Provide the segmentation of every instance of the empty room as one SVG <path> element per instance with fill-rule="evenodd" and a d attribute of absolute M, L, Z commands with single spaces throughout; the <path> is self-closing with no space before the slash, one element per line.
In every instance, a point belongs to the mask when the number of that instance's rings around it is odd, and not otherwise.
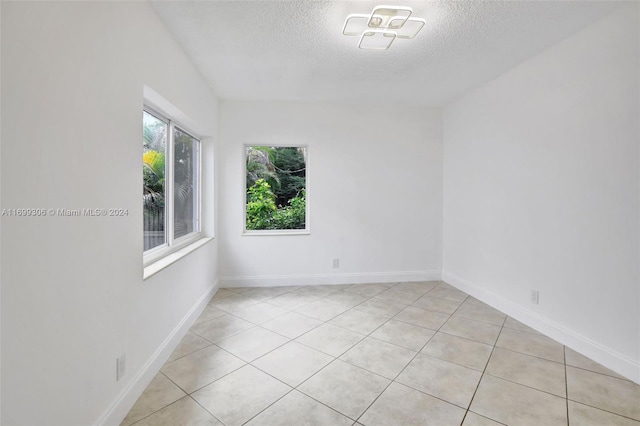
<path fill-rule="evenodd" d="M 162 425 L 262 425 L 383 426 L 428 425 L 640 426 L 640 3 L 636 1 L 328 1 L 187 1 L 1 1 L 0 6 L 0 368 L 0 424 L 9 426 Z"/>

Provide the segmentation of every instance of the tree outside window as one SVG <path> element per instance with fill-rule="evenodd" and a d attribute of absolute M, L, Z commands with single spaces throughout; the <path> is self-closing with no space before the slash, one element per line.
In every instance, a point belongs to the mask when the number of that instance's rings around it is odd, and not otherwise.
<path fill-rule="evenodd" d="M 246 209 L 245 226 L 247 231 L 264 230 L 306 230 L 306 147 L 287 146 L 283 147 L 257 146 L 249 146 L 245 148 L 246 172 Z"/>

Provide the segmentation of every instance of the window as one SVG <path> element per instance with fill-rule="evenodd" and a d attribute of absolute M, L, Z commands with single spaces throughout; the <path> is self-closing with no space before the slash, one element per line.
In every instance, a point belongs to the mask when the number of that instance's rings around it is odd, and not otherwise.
<path fill-rule="evenodd" d="M 195 239 L 200 231 L 200 140 L 186 130 L 160 114 L 146 107 L 143 112 L 143 231 L 145 260 L 154 260 L 174 247 Z"/>
<path fill-rule="evenodd" d="M 307 148 L 300 146 L 245 146 L 245 172 L 246 186 L 245 215 L 245 233 L 251 234 L 256 233 L 262 234 L 285 233 L 308 233 L 307 192 Z"/>

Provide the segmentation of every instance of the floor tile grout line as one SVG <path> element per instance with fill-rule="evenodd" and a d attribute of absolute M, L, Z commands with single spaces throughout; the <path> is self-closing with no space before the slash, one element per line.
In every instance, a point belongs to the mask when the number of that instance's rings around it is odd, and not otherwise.
<path fill-rule="evenodd" d="M 195 334 L 214 345 L 223 340 L 225 340 L 228 338 L 233 337 L 243 332 L 251 329 L 256 327 L 257 326 L 252 324 L 252 326 L 251 327 L 238 330 L 229 335 L 215 341 L 212 341 L 194 331 L 191 331 Z"/>
<path fill-rule="evenodd" d="M 458 335 L 450 333 L 451 332 L 443 331 L 442 329 L 449 321 L 449 320 L 453 318 L 453 315 L 449 315 L 451 316 L 437 329 L 436 333 L 441 333 L 450 336 L 462 339 L 473 343 L 477 343 L 482 344 L 488 346 L 494 346 L 495 344 L 488 343 L 484 341 L 476 340 L 473 339 L 468 337 Z M 499 326 L 495 325 L 497 326 L 495 327 L 501 327 Z M 496 339 L 497 341 L 497 336 Z M 471 367 L 466 367 L 469 368 Z"/>
<path fill-rule="evenodd" d="M 565 367 L 565 390 L 567 393 L 565 397 L 563 397 L 545 390 L 541 389 L 509 379 L 486 372 L 486 368 L 490 361 L 490 356 L 482 376 L 486 375 L 518 385 L 524 387 L 547 394 L 548 395 L 567 400 L 569 400 L 568 395 L 567 385 L 566 370 L 566 364 Z M 495 349 L 496 348 L 503 350 L 506 350 L 523 355 L 529 356 L 545 361 L 552 362 L 556 364 L 564 365 L 562 363 L 543 358 L 537 357 L 533 355 L 528 354 L 497 346 L 494 346 L 494 350 L 492 350 L 492 356 Z"/>
<path fill-rule="evenodd" d="M 420 297 L 409 302 L 405 300 L 401 300 L 393 298 L 384 298 L 380 296 L 385 293 L 387 292 L 383 292 L 371 298 L 377 301 L 396 304 L 400 304 L 409 306 L 415 303 Z"/>
<path fill-rule="evenodd" d="M 220 319 L 227 315 L 243 321 L 251 323 L 251 321 L 246 320 L 236 315 L 235 316 L 233 312 L 226 311 L 218 308 L 215 309 L 217 309 L 224 313 L 224 314 L 206 321 L 203 322 L 199 325 L 203 325 Z M 192 328 L 196 325 L 195 324 L 194 322 L 194 326 L 190 327 Z M 192 331 L 191 328 L 190 331 Z"/>
<path fill-rule="evenodd" d="M 340 361 L 346 363 L 345 361 L 340 360 L 336 357 L 329 355 L 335 358 L 329 362 L 324 366 L 310 376 L 305 379 L 292 389 L 295 390 L 332 410 L 337 412 L 342 415 L 352 420 L 356 421 L 351 417 L 346 414 L 341 412 L 325 403 L 306 393 L 304 390 L 300 389 L 301 386 L 308 381 L 325 369 L 327 368 L 336 361 Z M 360 367 L 354 366 L 360 368 Z"/>
<path fill-rule="evenodd" d="M 393 380 L 389 380 L 389 382 L 385 387 L 374 399 L 359 415 L 354 422 L 359 423 L 359 421 L 375 403 L 386 391 L 395 381 Z"/>
<path fill-rule="evenodd" d="M 214 343 L 212 343 L 207 340 L 210 344 L 202 348 L 200 348 L 185 355 L 175 359 L 175 360 L 165 362 L 160 368 L 159 372 L 162 372 L 162 368 L 163 368 L 169 364 L 182 359 L 209 348 L 212 346 L 218 346 Z"/>
<path fill-rule="evenodd" d="M 596 374 L 610 378 L 611 378 L 627 382 L 638 385 L 640 385 L 639 383 L 636 383 L 632 380 L 623 377 L 619 377 L 608 374 L 603 373 L 585 368 L 572 365 L 568 364 L 566 364 L 567 367 L 571 367 L 572 368 L 577 369 L 591 373 Z"/>
<path fill-rule="evenodd" d="M 545 390 L 539 389 L 529 385 L 517 382 L 513 380 L 498 376 L 497 375 L 486 372 L 482 374 L 485 375 L 495 378 L 527 388 L 533 390 L 558 398 L 563 399 L 568 399 L 565 397 L 563 397 Z"/>
<path fill-rule="evenodd" d="M 380 325 L 370 332 L 365 334 L 345 327 L 338 324 L 330 324 L 341 328 L 342 328 L 346 330 L 365 335 L 366 337 L 370 337 L 372 333 L 373 333 L 393 319 L 393 317 L 389 318 L 379 315 L 376 315 L 386 320 Z M 374 315 L 376 314 L 372 314 L 362 311 L 357 311 L 360 312 L 366 313 L 370 315 Z M 350 311 L 355 308 L 353 308 L 348 311 L 347 311 L 340 315 L 342 315 Z M 335 317 L 330 320 L 331 321 L 333 320 L 338 317 Z"/>
<path fill-rule="evenodd" d="M 334 357 L 335 358 L 318 370 L 310 376 L 305 379 L 304 380 L 294 387 L 294 389 L 299 390 L 299 391 L 304 393 L 305 392 L 301 390 L 298 388 L 308 381 L 335 362 L 338 358 Z"/>
<path fill-rule="evenodd" d="M 307 378 L 305 379 L 297 385 L 293 386 L 285 382 L 271 373 L 265 370 L 264 370 L 258 366 L 251 363 L 248 363 L 248 364 L 273 378 L 290 387 L 297 390 L 298 387 L 303 383 L 308 380 L 322 370 L 338 358 L 335 358 L 330 361 L 324 366 L 320 369 Z M 254 360 L 255 361 L 258 359 Z"/>
<path fill-rule="evenodd" d="M 352 418 L 330 406 L 320 401 L 298 389 L 289 385 L 286 385 L 292 388 L 288 392 L 265 408 L 261 411 L 245 422 L 241 425 L 244 425 L 252 420 L 260 414 L 268 409 L 285 397 L 295 391 L 309 398 L 322 405 L 344 417 L 348 418 L 349 420 L 353 420 Z"/>
<path fill-rule="evenodd" d="M 232 352 L 227 350 L 227 352 L 228 352 L 247 363 L 248 364 L 250 364 L 258 359 L 263 357 L 284 346 L 292 341 L 290 338 L 278 335 L 279 336 L 289 340 L 269 350 L 263 354 L 249 361 L 246 360 L 242 358 L 238 355 L 233 354 Z M 223 350 L 225 348 L 219 347 Z M 273 333 L 276 334 L 278 333 Z"/>
<path fill-rule="evenodd" d="M 266 300 L 275 298 L 285 294 L 289 294 L 294 292 L 297 290 L 295 289 L 293 290 L 289 290 L 273 296 L 270 296 L 263 300 L 260 300 L 262 302 Z M 233 295 L 240 297 L 246 298 L 254 300 L 258 300 L 260 299 L 258 299 L 254 297 L 248 296 L 244 293 L 236 293 Z M 226 298 L 230 296 L 225 296 L 219 299 L 215 299 L 215 293 L 214 295 L 208 304 L 215 300 L 221 300 Z M 258 289 L 263 287 L 257 287 L 253 289 Z M 265 287 L 263 288 L 267 288 L 269 287 Z"/>
<path fill-rule="evenodd" d="M 217 417 L 212 413 L 205 407 L 201 404 L 190 394 L 188 394 L 187 397 L 188 397 L 213 417 L 222 424 L 225 425 L 226 425 L 222 420 Z"/>
<path fill-rule="evenodd" d="M 488 343 L 485 341 L 475 340 L 471 338 L 454 334 L 451 333 L 446 331 L 442 331 L 441 329 L 436 332 L 440 333 L 445 334 L 449 336 L 460 338 L 470 342 L 482 344 L 489 346 L 495 346 L 495 343 Z M 443 327 L 446 323 L 446 321 L 444 325 L 443 323 Z M 428 329 L 431 330 L 433 329 Z"/>
<path fill-rule="evenodd" d="M 363 370 L 380 377 L 390 381 L 394 381 L 400 373 L 393 377 L 395 378 L 390 378 L 386 376 L 384 376 L 380 373 L 372 371 L 367 368 L 354 364 L 353 363 L 343 359 L 337 358 L 338 360 Z M 418 351 L 401 370 L 401 372 L 405 370 L 403 369 L 412 361 L 419 352 Z"/>
<path fill-rule="evenodd" d="M 190 392 L 180 387 L 183 391 L 189 395 L 191 395 L 199 391 L 215 382 L 222 379 L 235 372 L 249 364 L 245 362 L 245 364 L 238 367 L 219 377 L 214 380 L 203 385 Z M 180 385 L 175 384 L 178 386 Z"/>
<path fill-rule="evenodd" d="M 189 398 L 189 394 L 184 394 L 186 395 L 182 396 L 176 400 L 162 407 L 139 419 L 134 422 L 127 425 L 128 426 L 134 426 L 142 421 L 164 409 L 168 407 L 177 403 L 185 398 Z"/>
<path fill-rule="evenodd" d="M 507 426 L 513 426 L 506 423 L 500 422 L 485 415 L 480 414 L 470 410 L 470 408 L 465 414 L 465 420 L 468 413 L 471 413 L 477 416 L 488 419 L 489 420 L 500 425 Z M 463 418 L 463 422 L 464 424 L 464 420 Z"/>
<path fill-rule="evenodd" d="M 487 360 L 484 365 L 484 369 L 482 371 L 480 375 L 480 379 L 479 379 L 475 389 L 473 392 L 473 395 L 471 395 L 471 399 L 469 399 L 469 404 L 468 404 L 462 420 L 463 424 L 466 418 L 470 408 L 473 403 L 474 398 L 475 398 L 483 378 L 487 370 L 488 365 L 489 367 L 489 362 L 491 362 L 491 358 L 496 348 L 496 343 L 498 343 L 498 339 L 500 339 L 500 334 L 502 334 L 502 330 L 504 329 L 504 323 L 508 321 L 505 315 L 505 319 L 502 321 L 502 325 L 500 327 L 500 331 L 499 331 L 494 344 L 493 344 L 491 348 L 491 352 L 487 358 Z M 451 316 L 452 317 L 457 312 L 460 307 L 457 308 Z"/>
<path fill-rule="evenodd" d="M 570 401 L 574 403 L 582 405 L 601 411 L 620 417 L 634 421 L 640 423 L 640 418 L 634 418 L 615 412 L 583 402 L 575 400 L 568 398 L 568 401 Z"/>
<path fill-rule="evenodd" d="M 271 307 L 272 306 L 277 307 L 281 309 L 285 309 L 287 311 L 285 312 L 272 317 L 265 320 L 260 323 L 257 323 L 248 319 L 242 317 L 234 313 L 229 313 L 227 314 L 232 315 L 245 321 L 250 322 L 256 325 L 260 325 L 267 322 L 278 318 L 291 312 L 291 310 L 273 305 L 269 304 Z M 254 307 L 262 303 L 266 303 L 268 304 L 267 302 L 261 302 L 259 303 L 242 309 L 249 309 Z"/>
<path fill-rule="evenodd" d="M 420 350 L 405 347 L 393 342 L 387 341 L 379 338 L 372 335 L 376 331 L 388 323 L 391 319 L 390 320 L 386 322 L 368 335 L 366 337 L 385 343 L 395 346 L 402 349 L 409 350 L 413 352 L 421 353 L 420 352 L 420 351 L 424 346 L 424 344 L 422 345 Z M 435 332 L 433 335 L 428 338 L 427 342 L 436 334 Z M 424 328 L 426 329 L 425 330 L 433 331 L 434 330 Z"/>
<path fill-rule="evenodd" d="M 331 293 L 325 295 L 319 296 L 313 296 L 303 295 L 300 297 L 312 297 L 314 300 L 295 307 L 293 308 L 289 308 L 278 305 L 277 304 L 268 302 L 268 301 L 287 294 L 291 295 L 291 294 L 295 293 L 300 290 L 301 290 L 306 286 L 301 286 L 303 287 L 297 289 L 290 292 L 284 293 L 266 300 L 265 299 L 265 303 L 269 303 L 269 304 L 293 311 L 300 308 L 316 302 L 338 292 L 344 290 L 337 290 Z"/>
<path fill-rule="evenodd" d="M 486 373 L 486 370 L 490 362 L 496 347 L 495 344 L 492 347 L 491 352 L 488 357 L 483 370 L 477 384 L 475 389 L 470 399 L 464 415 L 462 421 L 463 424 L 471 407 L 477 393 L 480 385 Z M 504 327 L 504 323 L 506 322 L 506 318 L 505 318 L 502 325 L 495 342 L 497 343 Z M 495 419 L 489 418 L 493 421 Z"/>
<path fill-rule="evenodd" d="M 302 390 L 297 388 L 303 384 L 301 382 L 301 384 L 297 386 L 294 390 L 298 392 L 324 406 L 355 422 L 357 421 L 352 417 L 321 401 L 317 399 L 313 396 L 306 393 Z M 316 372 L 314 375 L 317 374 Z M 309 379 L 305 380 L 306 381 Z"/>
<path fill-rule="evenodd" d="M 316 297 L 314 300 L 308 303 L 304 303 L 301 305 L 297 306 L 293 308 L 286 308 L 289 309 L 292 311 L 296 311 L 298 309 L 302 308 L 311 304 L 317 302 L 330 296 L 330 294 L 328 294 L 328 295 Z M 330 293 L 333 294 L 337 293 L 337 291 L 334 293 Z M 304 297 L 309 297 L 307 296 L 301 296 Z"/>
<path fill-rule="evenodd" d="M 329 354 L 319 349 L 313 347 L 302 342 L 297 342 L 299 343 L 325 354 L 335 357 L 336 359 L 343 355 L 352 348 L 368 336 L 336 325 L 328 323 L 335 317 L 323 322 L 323 324 L 307 332 L 303 333 L 303 335 L 299 336 L 295 339 L 296 341 L 301 337 L 306 334 L 307 334 L 323 325 L 328 325 L 343 329 L 350 332 L 355 333 L 363 337 L 337 356 L 332 355 L 334 354 Z"/>
<path fill-rule="evenodd" d="M 260 303 L 266 303 L 253 298 L 247 297 L 240 295 L 236 296 L 237 299 L 242 299 L 247 302 L 249 299 L 256 302 L 255 303 L 249 304 L 238 308 L 237 303 L 229 306 L 222 306 L 214 304 L 209 304 L 207 305 L 227 313 L 231 313 L 235 310 L 240 310 L 245 309 Z M 228 298 L 226 298 L 219 300 L 224 300 Z"/>
<path fill-rule="evenodd" d="M 502 350 L 504 350 L 518 354 L 523 355 L 534 358 L 544 361 L 551 362 L 555 364 L 562 365 L 566 365 L 562 362 L 553 360 L 530 354 L 531 353 L 526 353 L 509 348 L 501 346 L 493 345 Z"/>
<path fill-rule="evenodd" d="M 203 339 L 209 344 L 201 348 L 199 348 L 191 352 L 187 353 L 169 361 L 170 360 L 165 361 L 161 368 L 168 364 L 183 358 L 201 350 L 205 349 L 215 344 L 210 342 L 207 340 L 203 338 Z M 200 337 L 202 336 L 197 336 Z"/>
<path fill-rule="evenodd" d="M 388 387 L 394 381 L 377 373 L 372 372 L 362 367 L 354 365 L 345 361 L 336 358 L 326 365 L 311 376 L 298 385 L 295 389 L 304 394 L 324 405 L 356 422 L 368 409 L 370 405 L 355 419 L 347 414 L 343 413 L 332 407 L 326 404 L 321 401 L 317 400 L 312 396 L 308 394 L 303 390 L 298 388 L 311 379 L 323 370 L 328 367 L 336 361 L 339 361 L 348 365 L 355 368 L 360 369 L 374 375 L 389 381 L 389 383 L 380 393 L 374 400 L 375 401 Z"/>
<path fill-rule="evenodd" d="M 481 320 L 465 316 L 466 314 L 462 313 L 464 314 L 460 314 L 456 315 L 456 318 L 460 318 L 475 321 L 480 323 L 493 325 L 498 326 L 502 326 L 494 322 L 490 322 L 485 320 Z M 509 328 L 510 330 L 519 331 L 514 329 Z M 502 314 L 506 316 L 507 318 L 507 314 Z M 528 333 L 531 334 L 535 334 L 533 333 Z"/>
<path fill-rule="evenodd" d="M 181 387 L 176 383 L 176 387 L 177 386 L 189 395 L 190 395 L 219 380 L 227 376 L 244 367 L 250 364 L 241 358 L 222 348 L 214 344 L 212 345 L 215 346 L 219 349 L 225 352 L 243 362 L 244 364 L 223 375 L 208 383 L 196 389 L 191 392 L 189 392 Z M 167 375 L 167 378 L 171 379 Z"/>
<path fill-rule="evenodd" d="M 265 411 L 272 407 L 272 406 L 292 392 L 294 391 L 294 388 L 290 388 L 285 394 L 278 398 L 266 407 L 261 410 L 257 413 L 242 423 L 241 424 L 241 425 L 245 425 Z"/>
<path fill-rule="evenodd" d="M 525 330 L 505 325 L 504 328 L 508 328 L 507 329 L 521 332 L 528 333 L 533 335 L 549 337 L 547 336 L 534 330 L 532 331 Z M 514 318 L 507 315 L 507 318 L 511 318 L 515 320 Z"/>
<path fill-rule="evenodd" d="M 565 396 L 566 410 L 567 426 L 571 425 L 570 424 L 569 407 L 569 399 L 568 384 L 568 380 L 566 364 L 566 346 L 563 345 L 563 352 L 564 366 L 565 388 Z"/>
<path fill-rule="evenodd" d="M 164 376 L 172 383 L 187 395 L 191 394 L 188 392 L 180 386 L 172 379 L 161 371 L 158 373 L 161 374 Z"/>
<path fill-rule="evenodd" d="M 352 417 L 342 412 L 337 410 L 336 408 L 332 407 L 325 403 L 317 399 L 313 396 L 306 393 L 302 390 L 296 387 L 294 390 L 313 400 L 318 403 L 347 418 L 352 421 L 357 422 Z"/>
<path fill-rule="evenodd" d="M 168 376 L 161 372 L 160 373 L 186 394 L 185 397 L 188 397 L 210 414 L 217 420 L 223 424 L 225 423 L 220 420 L 216 416 L 203 406 L 194 398 L 193 398 L 192 394 L 217 381 L 221 379 L 238 370 L 248 364 L 246 364 L 234 370 L 207 384 L 202 387 L 197 389 L 190 393 L 181 387 L 174 381 Z M 163 409 L 173 404 L 173 403 L 161 408 Z M 161 410 L 160 409 L 150 415 L 154 414 Z M 184 399 L 182 396 L 179 400 Z"/>
<path fill-rule="evenodd" d="M 496 344 L 494 346 L 501 349 L 506 350 L 523 355 L 529 356 L 540 360 L 547 361 L 562 365 L 564 363 L 557 361 L 553 360 L 539 356 L 531 354 L 532 353 L 527 353 L 515 350 L 511 348 L 509 348 L 502 346 L 498 346 L 496 340 Z"/>
<path fill-rule="evenodd" d="M 352 309 L 353 308 L 347 308 L 346 310 L 339 313 L 333 316 L 326 320 L 316 317 L 314 317 L 310 315 L 303 312 L 296 311 L 292 311 L 294 312 L 304 316 L 308 318 L 314 319 L 318 321 L 327 322 L 344 313 Z"/>
<path fill-rule="evenodd" d="M 205 385 L 197 389 L 190 393 L 187 393 L 187 396 L 191 397 L 192 399 L 215 417 L 215 415 L 208 410 L 197 401 L 193 396 L 193 394 L 216 382 L 245 367 L 250 366 L 267 375 L 271 377 L 281 383 L 290 388 L 291 389 L 267 407 L 264 409 L 268 408 L 276 402 L 281 399 L 295 389 L 295 388 L 280 379 L 261 369 L 257 366 L 251 363 L 256 360 L 249 362 L 245 361 L 233 354 L 229 352 L 229 353 L 237 358 L 241 359 L 245 364 L 224 375 Z M 224 424 L 224 422 L 216 417 L 217 420 Z M 224 348 L 219 348 L 227 352 Z M 248 419 L 245 423 L 251 420 L 252 419 Z"/>
<path fill-rule="evenodd" d="M 406 387 L 422 394 L 438 400 L 458 408 L 464 411 L 468 411 L 468 409 L 463 406 L 457 404 L 438 396 L 429 393 L 412 386 L 408 384 L 406 384 L 396 380 L 392 380 L 392 383 L 395 383 L 402 386 Z M 473 413 L 476 414 L 478 413 Z"/>
<path fill-rule="evenodd" d="M 314 330 L 322 325 L 322 324 L 315 326 L 299 335 L 298 335 L 294 337 L 293 338 L 285 335 L 277 331 L 266 328 L 264 329 L 266 329 L 281 336 L 289 339 L 292 341 L 293 341 L 305 334 L 309 332 Z"/>
<path fill-rule="evenodd" d="M 393 379 L 390 379 L 390 383 L 385 388 L 364 411 L 356 421 L 358 421 L 379 398 L 393 383 L 397 383 L 405 386 L 407 386 L 395 380 L 405 371 L 405 370 L 415 359 L 421 352 L 424 348 L 435 335 L 434 333 L 421 348 L 405 365 L 395 376 Z"/>
<path fill-rule="evenodd" d="M 519 330 L 510 328 L 503 325 L 494 345 L 496 347 L 513 352 L 520 354 L 530 356 L 539 359 L 556 363 L 557 364 L 563 364 L 564 361 L 562 362 L 557 361 L 529 353 L 522 352 L 514 349 L 502 346 L 498 346 L 499 338 L 505 328 L 509 331 L 513 331 L 526 333 L 530 335 L 536 335 L 533 333 L 529 333 Z M 547 336 L 543 335 L 537 335 L 540 336 L 545 337 L 550 340 L 554 343 L 558 344 L 564 347 L 565 346 Z M 510 317 L 507 314 L 505 321 Z M 564 356 L 564 348 L 563 350 L 563 358 Z"/>
<path fill-rule="evenodd" d="M 502 327 L 502 325 L 472 318 L 466 317 L 460 315 L 456 315 L 455 318 L 471 321 L 485 325 L 491 325 L 499 327 Z M 462 302 L 453 312 L 453 313 L 447 315 L 455 316 L 454 315 L 462 305 L 465 302 Z M 508 317 L 508 315 L 503 313 L 504 317 Z M 427 308 L 423 308 L 421 309 L 425 309 Z M 506 321 L 506 319 L 502 321 Z M 509 328 L 513 330 L 515 329 Z M 510 327 L 505 327 L 508 328 Z M 520 330 L 515 330 L 518 331 Z M 532 334 L 534 333 L 529 333 Z"/>
<path fill-rule="evenodd" d="M 189 392 L 188 392 L 181 387 L 173 380 L 163 372 L 161 371 L 160 370 L 158 374 L 162 374 L 163 376 L 177 387 L 187 395 L 189 395 Z"/>

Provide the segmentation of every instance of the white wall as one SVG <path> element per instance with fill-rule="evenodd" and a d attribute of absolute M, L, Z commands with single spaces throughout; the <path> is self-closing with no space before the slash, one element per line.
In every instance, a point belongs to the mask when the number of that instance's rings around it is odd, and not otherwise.
<path fill-rule="evenodd" d="M 143 368 L 197 301 L 213 288 L 216 275 L 217 242 L 211 242 L 146 281 L 142 281 L 141 114 L 144 85 L 154 89 L 194 121 L 205 136 L 205 193 L 211 192 L 214 137 L 217 124 L 217 100 L 146 2 L 2 2 L 2 208 L 127 208 L 130 215 L 121 218 L 57 217 L 29 218 L 2 217 L 2 425 L 90 425 L 102 420 L 117 422 L 118 413 L 106 412 L 114 403 L 121 412 L 146 379 Z M 127 375 L 116 383 L 116 356 L 127 354 Z M 207 199 L 207 216 L 212 219 L 212 200 Z"/>
<path fill-rule="evenodd" d="M 276 103 L 222 102 L 221 106 L 220 193 L 220 244 L 224 247 L 219 257 L 221 281 L 226 285 L 266 285 L 294 283 L 328 283 L 435 279 L 441 276 L 441 116 L 438 110 L 381 106 L 354 106 L 323 103 Z M 244 144 L 308 144 L 308 197 L 310 205 L 310 235 L 282 236 L 243 236 L 244 180 Z M 340 268 L 332 269 L 332 258 L 340 258 Z"/>
<path fill-rule="evenodd" d="M 448 106 L 444 113 L 444 279 L 495 305 L 636 381 L 640 381 L 639 172 L 639 41 L 638 6 L 636 2 L 576 34 Z M 540 305 L 529 303 L 530 289 L 540 290 Z"/>

